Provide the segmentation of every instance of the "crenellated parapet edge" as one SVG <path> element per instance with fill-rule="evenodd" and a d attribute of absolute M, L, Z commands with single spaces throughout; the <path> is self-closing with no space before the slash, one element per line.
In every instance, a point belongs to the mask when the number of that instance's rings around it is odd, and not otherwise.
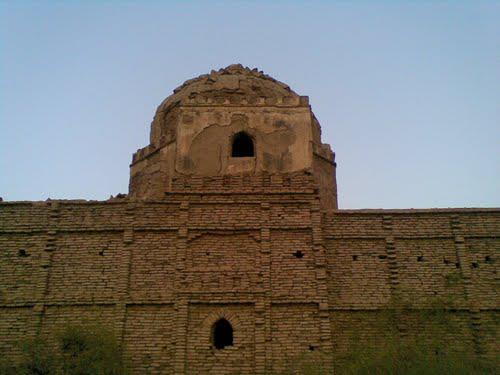
<path fill-rule="evenodd" d="M 135 164 L 139 162 L 148 158 L 160 150 L 164 145 L 163 145 L 159 147 L 154 144 L 150 144 L 138 150 L 133 154 L 132 159 L 132 161 L 130 165 L 131 167 Z"/>
<path fill-rule="evenodd" d="M 335 153 L 331 150 L 331 146 L 327 144 L 318 144 L 314 142 L 311 142 L 311 143 L 313 150 L 313 155 L 318 157 L 326 161 L 335 166 L 336 165 L 335 160 Z"/>

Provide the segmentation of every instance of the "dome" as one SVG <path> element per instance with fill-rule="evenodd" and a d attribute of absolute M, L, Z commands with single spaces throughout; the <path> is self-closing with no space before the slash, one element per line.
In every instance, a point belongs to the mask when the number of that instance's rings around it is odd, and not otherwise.
<path fill-rule="evenodd" d="M 244 67 L 240 64 L 234 64 L 221 69 L 217 71 L 212 70 L 209 74 L 205 74 L 187 81 L 180 86 L 173 90 L 173 94 L 166 98 L 159 106 L 157 112 L 166 112 L 173 106 L 186 103 L 199 97 L 206 101 L 215 103 L 222 102 L 229 97 L 232 104 L 237 104 L 243 102 L 250 104 L 257 103 L 258 100 L 275 101 L 285 102 L 300 97 L 287 85 L 278 81 L 255 68 L 251 69 Z"/>
<path fill-rule="evenodd" d="M 320 126 L 313 113 L 307 96 L 300 96 L 284 84 L 256 69 L 250 69 L 237 64 L 189 80 L 174 90 L 173 94 L 164 100 L 158 108 L 151 124 L 150 144 L 135 153 L 132 159 L 129 194 L 133 197 L 163 199 L 166 194 L 201 185 L 202 189 L 222 188 L 217 181 L 227 181 L 244 176 L 247 182 L 253 178 L 259 189 L 265 186 L 270 175 L 275 175 L 289 187 L 295 177 L 307 184 L 317 177 L 326 206 L 336 207 L 334 155 L 329 146 L 322 144 Z"/>

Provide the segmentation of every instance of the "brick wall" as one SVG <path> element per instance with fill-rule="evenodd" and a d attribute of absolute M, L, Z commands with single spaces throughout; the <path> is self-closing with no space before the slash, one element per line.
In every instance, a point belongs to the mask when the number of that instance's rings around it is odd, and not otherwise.
<path fill-rule="evenodd" d="M 367 345 L 375 345 L 390 325 L 406 338 L 429 330 L 417 313 L 433 306 L 436 301 L 446 302 L 446 315 L 456 323 L 457 329 L 442 336 L 469 346 L 480 355 L 497 356 L 498 287 L 497 266 L 500 232 L 499 210 L 361 210 L 321 211 L 318 195 L 310 187 L 310 180 L 298 178 L 282 188 L 270 176 L 268 188 L 260 182 L 251 195 L 239 180 L 231 191 L 215 185 L 203 194 L 203 180 L 187 194 L 172 192 L 164 201 L 136 201 L 124 199 L 105 202 L 64 201 L 0 203 L 0 355 L 16 357 L 19 353 L 15 342 L 23 338 L 54 333 L 67 322 L 98 321 L 111 326 L 123 344 L 125 357 L 136 373 L 262 373 L 285 370 L 296 358 L 333 350 L 336 358 L 352 348 L 354 338 Z M 211 343 L 212 326 L 220 318 L 226 318 L 234 328 L 234 345 L 220 352 Z M 396 301 L 404 308 L 395 321 L 387 318 Z"/>
<path fill-rule="evenodd" d="M 450 332 L 438 324 L 431 328 L 433 332 L 442 332 L 438 335 L 450 345 L 460 345 L 490 358 L 498 358 L 499 352 L 492 342 L 498 340 L 497 327 L 499 303 L 498 296 L 498 254 L 500 247 L 500 211 L 496 209 L 437 209 L 433 210 L 340 210 L 323 214 L 323 233 L 329 256 L 329 292 L 333 338 L 340 334 L 336 349 L 340 353 L 355 342 L 357 337 L 378 335 L 373 327 L 387 331 L 386 313 L 377 318 L 376 312 L 387 308 L 399 311 L 392 323 L 401 337 L 425 339 L 425 334 L 431 331 L 429 320 L 417 318 L 424 312 L 436 307 L 444 309 L 449 325 L 455 327 Z M 356 317 L 363 316 L 362 323 Z"/>

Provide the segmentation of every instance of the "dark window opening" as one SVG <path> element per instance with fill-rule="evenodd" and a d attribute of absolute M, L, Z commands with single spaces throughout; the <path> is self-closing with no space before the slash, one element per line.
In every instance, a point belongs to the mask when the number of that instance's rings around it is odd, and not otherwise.
<path fill-rule="evenodd" d="M 28 257 L 29 255 L 26 250 L 22 249 L 21 248 L 18 252 L 18 256 L 21 257 Z"/>
<path fill-rule="evenodd" d="M 254 146 L 252 138 L 248 134 L 241 132 L 235 135 L 233 139 L 231 157 L 254 157 Z"/>
<path fill-rule="evenodd" d="M 353 261 L 357 261 L 358 257 L 358 255 L 352 255 L 352 259 Z"/>
<path fill-rule="evenodd" d="M 488 254 L 484 259 L 486 263 L 493 263 L 493 260 L 492 259 Z"/>
<path fill-rule="evenodd" d="M 419 255 L 417 258 L 417 260 L 418 262 L 422 262 L 424 259 L 423 255 Z"/>
<path fill-rule="evenodd" d="M 385 255 L 379 255 L 378 258 L 382 260 L 382 259 L 386 259 L 388 257 Z"/>
<path fill-rule="evenodd" d="M 213 344 L 216 349 L 223 349 L 228 346 L 233 346 L 233 329 L 230 323 L 225 319 L 220 319 L 214 324 L 213 329 L 212 340 L 213 338 Z"/>
<path fill-rule="evenodd" d="M 472 262 L 472 268 L 478 268 L 478 263 L 476 262 Z"/>
<path fill-rule="evenodd" d="M 304 253 L 299 250 L 294 253 L 293 254 L 296 258 L 300 258 L 299 259 L 304 257 Z"/>

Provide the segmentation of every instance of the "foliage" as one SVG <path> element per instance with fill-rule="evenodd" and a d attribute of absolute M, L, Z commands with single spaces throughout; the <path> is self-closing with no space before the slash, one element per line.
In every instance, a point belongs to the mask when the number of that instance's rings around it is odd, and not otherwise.
<path fill-rule="evenodd" d="M 313 359 L 305 353 L 287 364 L 284 374 L 316 375 L 333 373 L 337 375 L 477 375 L 500 373 L 498 363 L 487 362 L 476 355 L 471 343 L 463 342 L 453 338 L 460 337 L 459 330 L 464 328 L 453 318 L 457 313 L 449 306 L 453 306 L 452 300 L 435 298 L 427 301 L 427 309 L 413 309 L 402 301 L 392 301 L 387 309 L 378 312 L 373 332 L 379 332 L 375 342 L 369 343 L 363 333 L 354 329 L 352 333 L 347 335 L 348 348 L 346 352 L 327 356 L 319 360 L 319 356 Z M 403 321 L 406 325 L 406 332 L 400 328 Z"/>
<path fill-rule="evenodd" d="M 0 375 L 112 375 L 118 375 L 129 374 L 123 362 L 119 345 L 111 330 L 98 325 L 67 325 L 63 330 L 53 337 L 40 337 L 20 343 L 21 357 L 17 363 L 4 359 L 0 364 Z"/>
<path fill-rule="evenodd" d="M 382 343 L 377 349 L 365 350 L 360 349 L 352 351 L 345 357 L 334 362 L 335 373 L 349 375 L 354 374 L 365 375 L 391 374 L 398 375 L 444 375 L 449 374 L 458 375 L 483 374 L 496 373 L 493 366 L 481 362 L 472 354 L 463 352 L 459 353 L 448 350 L 445 345 L 438 343 L 438 340 L 427 341 L 420 341 L 416 339 L 393 339 Z"/>
<path fill-rule="evenodd" d="M 61 350 L 62 368 L 64 374 L 85 375 L 101 374 L 104 375 L 115 375 L 124 374 L 125 369 L 122 361 L 120 347 L 115 337 L 112 332 L 99 326 L 96 325 L 92 326 L 67 326 L 59 336 L 59 341 Z"/>

